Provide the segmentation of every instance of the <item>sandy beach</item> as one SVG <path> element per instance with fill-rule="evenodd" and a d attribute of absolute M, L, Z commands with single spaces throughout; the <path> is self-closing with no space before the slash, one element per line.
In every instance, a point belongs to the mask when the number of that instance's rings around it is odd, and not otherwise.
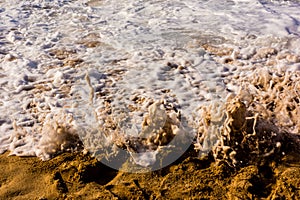
<path fill-rule="evenodd" d="M 42 200 L 51 199 L 296 199 L 300 197 L 300 170 L 299 166 L 300 156 L 291 154 L 286 155 L 279 160 L 261 165 L 250 165 L 240 168 L 231 168 L 224 163 L 216 164 L 211 157 L 200 159 L 193 156 L 191 151 L 189 156 L 180 158 L 177 162 L 159 171 L 144 174 L 119 172 L 105 166 L 96 160 L 87 155 L 79 153 L 65 153 L 60 155 L 49 161 L 42 161 L 35 157 L 29 157 L 25 158 L 13 156 L 1 155 L 0 160 L 0 168 L 1 172 L 0 183 L 0 199 L 38 199 Z"/>

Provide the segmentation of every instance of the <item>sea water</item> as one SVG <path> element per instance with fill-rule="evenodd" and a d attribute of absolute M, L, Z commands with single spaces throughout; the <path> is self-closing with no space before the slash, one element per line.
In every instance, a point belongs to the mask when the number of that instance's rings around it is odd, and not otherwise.
<path fill-rule="evenodd" d="M 250 0 L 228 0 L 220 2 L 211 0 L 172 0 L 140 1 L 126 0 L 122 1 L 110 0 L 34 0 L 30 1 L 2 0 L 0 5 L 0 154 L 9 150 L 11 155 L 26 156 L 37 156 L 44 160 L 51 158 L 58 152 L 76 149 L 78 141 L 73 136 L 78 135 L 85 148 L 96 156 L 113 153 L 107 147 L 111 147 L 117 138 L 136 138 L 142 133 L 146 134 L 142 124 L 146 115 L 166 119 L 164 112 L 173 119 L 172 125 L 174 129 L 187 132 L 193 136 L 197 131 L 197 124 L 201 117 L 198 112 L 201 105 L 224 101 L 229 94 L 237 92 L 240 87 L 230 80 L 234 77 L 245 77 L 258 67 L 265 67 L 295 71 L 300 69 L 299 57 L 300 53 L 300 1 Z M 155 161 L 156 151 L 145 151 L 149 153 L 131 157 L 138 163 L 147 166 Z M 272 49 L 279 55 L 290 54 L 272 63 Z M 184 126 L 176 124 L 176 120 L 184 121 Z M 152 127 L 155 132 L 161 127 Z M 229 67 L 228 62 L 234 62 Z"/>

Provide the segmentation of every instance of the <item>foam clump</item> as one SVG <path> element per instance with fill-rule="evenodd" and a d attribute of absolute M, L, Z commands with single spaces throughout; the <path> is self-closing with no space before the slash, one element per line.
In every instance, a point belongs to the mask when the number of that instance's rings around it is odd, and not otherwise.
<path fill-rule="evenodd" d="M 145 115 L 142 124 L 142 129 L 140 133 L 136 136 L 128 135 L 123 138 L 122 137 L 123 141 L 118 139 L 117 144 L 124 147 L 124 146 L 131 151 L 139 152 L 143 152 L 149 149 L 156 150 L 160 146 L 166 145 L 177 135 L 181 133 L 181 126 L 180 122 L 178 118 L 178 114 L 173 110 L 168 112 L 164 107 L 164 105 L 159 101 L 157 101 L 148 107 L 148 114 Z"/>
<path fill-rule="evenodd" d="M 53 114 L 48 114 L 45 119 L 41 126 L 37 124 L 30 128 L 17 126 L 17 125 L 14 121 L 14 130 L 9 139 L 10 141 L 10 145 L 8 149 L 10 151 L 10 155 L 25 156 L 36 156 L 43 160 L 48 160 L 58 153 L 63 152 L 72 151 L 81 149 L 81 143 L 77 134 L 75 127 L 72 123 L 72 116 L 61 112 Z"/>
<path fill-rule="evenodd" d="M 197 141 L 195 144 L 195 149 L 201 150 L 201 155 L 207 155 L 216 144 L 218 141 L 219 136 L 220 138 L 220 130 L 219 130 L 221 126 L 224 122 L 225 112 L 224 104 L 222 103 L 212 102 L 214 103 L 212 103 L 208 105 L 203 105 L 201 108 L 201 119 L 199 125 L 198 132 Z"/>
<path fill-rule="evenodd" d="M 121 133 L 121 135 L 116 136 L 115 144 L 119 147 L 128 151 L 131 155 L 135 163 L 146 167 L 153 164 L 156 160 L 156 155 L 162 147 L 166 146 L 173 140 L 175 136 L 179 136 L 185 134 L 179 118 L 181 116 L 173 110 L 169 109 L 166 109 L 165 104 L 161 101 L 154 101 L 148 108 L 148 113 L 144 116 L 142 124 L 142 128 L 140 132 L 136 135 L 125 133 Z"/>
<path fill-rule="evenodd" d="M 299 134 L 300 130 L 299 118 L 300 116 L 300 108 L 299 104 L 300 100 L 299 94 L 300 88 L 300 76 L 299 72 L 295 72 L 287 71 L 283 72 L 276 70 L 261 69 L 252 74 L 252 78 L 248 81 L 249 77 L 245 78 L 244 85 L 243 83 L 242 89 L 239 95 L 244 99 L 251 96 L 252 100 L 250 100 L 249 105 L 249 110 L 253 112 L 258 111 L 263 119 L 269 120 L 271 122 L 281 129 L 295 134 Z"/>
<path fill-rule="evenodd" d="M 73 151 L 81 148 L 80 140 L 77 134 L 77 131 L 73 123 L 73 118 L 71 114 L 59 113 L 57 114 L 51 114 L 47 116 L 44 123 L 41 131 L 42 135 L 38 145 L 39 148 L 36 152 L 37 156 L 43 160 L 47 160 L 51 158 L 51 156 L 56 154 L 60 152 Z"/>
<path fill-rule="evenodd" d="M 228 97 L 225 104 L 221 107 L 226 115 L 222 118 L 214 116 L 216 106 L 202 106 L 203 116 L 199 128 L 197 141 L 194 147 L 204 153 L 211 152 L 216 161 L 224 161 L 233 166 L 239 166 L 263 161 L 272 156 L 272 160 L 276 159 L 281 157 L 291 150 L 299 150 L 299 121 L 300 109 L 298 89 L 300 73 L 282 72 L 278 70 L 259 69 L 254 71 L 251 75 L 242 78 L 241 89 L 236 95 L 232 95 Z"/>

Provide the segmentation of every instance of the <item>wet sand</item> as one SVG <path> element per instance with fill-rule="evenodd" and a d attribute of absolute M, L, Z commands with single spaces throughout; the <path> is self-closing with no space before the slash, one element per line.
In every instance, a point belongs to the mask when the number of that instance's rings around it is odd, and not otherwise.
<path fill-rule="evenodd" d="M 0 168 L 1 172 L 0 181 L 0 199 L 296 199 L 300 197 L 300 155 L 291 153 L 284 156 L 279 160 L 267 162 L 263 164 L 253 164 L 238 168 L 233 168 L 222 162 L 217 163 L 213 161 L 212 157 L 199 158 L 195 157 L 195 153 L 192 149 L 188 156 L 184 156 L 175 163 L 159 171 L 141 174 L 119 172 L 103 165 L 95 159 L 81 153 L 64 153 L 48 161 L 42 161 L 35 157 L 22 157 L 10 156 L 6 153 L 0 156 Z"/>

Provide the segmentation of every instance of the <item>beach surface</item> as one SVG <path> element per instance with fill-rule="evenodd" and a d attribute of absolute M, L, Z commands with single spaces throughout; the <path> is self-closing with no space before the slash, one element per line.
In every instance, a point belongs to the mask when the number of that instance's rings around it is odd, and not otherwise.
<path fill-rule="evenodd" d="M 118 199 L 228 199 L 296 199 L 300 197 L 300 172 L 299 163 L 300 159 L 299 155 L 287 155 L 277 162 L 273 162 L 263 165 L 251 165 L 236 169 L 228 167 L 228 165 L 220 163 L 218 165 L 208 158 L 201 159 L 191 156 L 181 160 L 159 171 L 146 173 L 129 173 L 119 172 L 107 167 L 88 155 L 67 153 L 60 155 L 49 161 L 42 161 L 35 157 L 27 158 L 12 156 L 7 157 L 7 153 L 0 156 L 0 168 L 1 172 L 0 183 L 0 199 Z"/>

